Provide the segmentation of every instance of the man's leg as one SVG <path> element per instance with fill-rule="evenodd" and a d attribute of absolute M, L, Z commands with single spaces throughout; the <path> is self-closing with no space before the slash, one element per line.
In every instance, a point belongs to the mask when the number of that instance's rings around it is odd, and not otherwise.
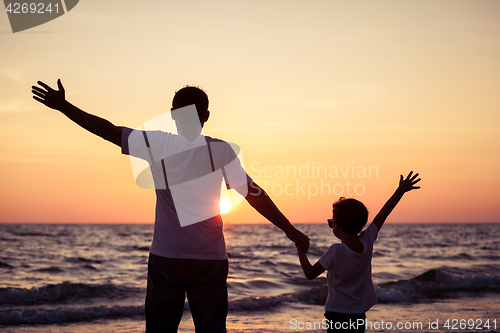
<path fill-rule="evenodd" d="M 147 291 L 145 308 L 146 324 L 146 333 L 176 333 L 183 314 L 185 298 L 185 286 L 175 281 L 182 267 L 179 267 L 182 261 L 177 259 L 166 258 L 150 254 L 148 265 L 148 270 Z"/>
<path fill-rule="evenodd" d="M 228 260 L 193 260 L 194 266 L 192 272 L 196 280 L 188 287 L 187 294 L 190 309 L 195 326 L 196 333 L 226 333 L 226 321 L 228 306 L 227 277 L 228 273 Z"/>

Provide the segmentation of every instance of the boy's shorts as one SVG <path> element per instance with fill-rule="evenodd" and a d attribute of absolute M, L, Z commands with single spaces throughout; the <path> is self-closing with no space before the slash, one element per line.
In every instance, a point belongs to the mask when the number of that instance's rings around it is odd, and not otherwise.
<path fill-rule="evenodd" d="M 366 317 L 365 313 L 359 314 L 347 314 L 335 312 L 326 311 L 324 315 L 327 320 L 328 318 L 328 327 L 327 332 L 330 333 L 334 332 L 338 332 L 365 333 L 365 327 Z"/>

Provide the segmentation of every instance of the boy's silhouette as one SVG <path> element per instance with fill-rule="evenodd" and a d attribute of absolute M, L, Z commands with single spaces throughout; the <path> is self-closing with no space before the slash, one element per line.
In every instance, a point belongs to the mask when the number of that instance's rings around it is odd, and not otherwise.
<path fill-rule="evenodd" d="M 200 88 L 186 87 L 176 92 L 172 104 L 173 118 L 176 122 L 179 135 L 162 132 L 144 132 L 114 125 L 106 120 L 87 113 L 69 103 L 65 98 L 65 91 L 59 79 L 57 91 L 42 82 L 37 83 L 43 88 L 32 86 L 33 98 L 46 106 L 60 111 L 77 124 L 94 134 L 121 147 L 123 152 L 148 160 L 152 170 L 157 198 L 154 236 L 150 251 L 148 266 L 148 280 L 146 302 L 146 332 L 176 332 L 182 316 L 186 293 L 197 332 L 226 332 L 228 264 L 220 214 L 213 214 L 214 198 L 218 198 L 219 193 L 211 194 L 220 190 L 223 177 L 228 187 L 232 187 L 244 196 L 251 206 L 280 229 L 305 253 L 309 246 L 309 239 L 292 225 L 278 209 L 264 191 L 246 175 L 230 146 L 223 141 L 200 135 L 201 129 L 209 118 L 208 97 Z M 192 113 L 186 113 L 194 103 L 198 120 L 193 122 Z M 198 184 L 193 184 L 194 180 L 201 180 Z"/>
<path fill-rule="evenodd" d="M 341 244 L 333 244 L 314 265 L 311 265 L 305 252 L 298 248 L 299 259 L 305 275 L 309 279 L 314 279 L 327 270 L 327 279 L 328 295 L 325 307 L 325 317 L 329 320 L 327 332 L 365 332 L 365 314 L 378 300 L 371 276 L 371 265 L 373 245 L 384 222 L 406 192 L 421 188 L 414 185 L 421 181 L 417 174 L 413 175 L 411 171 L 406 178 L 400 177 L 399 185 L 395 192 L 382 208 L 367 229 L 362 231 L 367 222 L 368 212 L 364 204 L 357 200 L 341 198 L 333 204 L 333 218 L 327 221 L 332 230 L 334 235 L 341 240 Z"/>

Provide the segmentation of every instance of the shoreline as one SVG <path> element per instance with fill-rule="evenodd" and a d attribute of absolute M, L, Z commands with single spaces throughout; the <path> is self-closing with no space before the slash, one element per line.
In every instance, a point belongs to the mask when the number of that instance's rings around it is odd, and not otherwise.
<path fill-rule="evenodd" d="M 476 332 L 500 332 L 500 309 L 498 305 L 500 301 L 500 294 L 488 295 L 465 295 L 461 298 L 451 299 L 442 299 L 431 302 L 392 304 L 376 304 L 367 314 L 367 322 L 371 323 L 372 329 L 367 328 L 367 332 L 436 332 L 440 333 L 449 332 L 465 333 Z M 229 312 L 227 320 L 228 332 L 241 333 L 268 333 L 295 332 L 308 333 L 326 331 L 318 327 L 323 321 L 324 306 L 320 305 L 294 304 L 284 305 L 272 311 Z M 61 325 L 43 325 L 31 326 L 27 325 L 12 327 L 6 326 L 0 327 L 1 332 L 12 333 L 67 333 L 83 333 L 87 332 L 106 333 L 116 332 L 139 333 L 145 331 L 145 324 L 143 319 L 122 318 L 124 319 L 99 320 L 88 322 L 72 323 Z M 194 331 L 194 326 L 189 311 L 185 311 L 178 332 L 185 333 Z M 474 320 L 475 329 L 460 329 L 459 320 Z M 447 319 L 451 327 L 454 319 L 458 320 L 458 324 L 455 329 L 445 327 Z M 483 326 L 486 319 L 490 320 L 490 330 Z M 482 329 L 477 328 L 480 320 L 483 324 Z M 395 328 L 398 323 L 402 323 L 402 329 Z M 496 330 L 492 325 L 496 319 Z M 392 326 L 391 330 L 387 327 L 390 322 Z M 435 326 L 429 330 L 430 324 Z M 413 328 L 403 328 L 409 325 Z"/>

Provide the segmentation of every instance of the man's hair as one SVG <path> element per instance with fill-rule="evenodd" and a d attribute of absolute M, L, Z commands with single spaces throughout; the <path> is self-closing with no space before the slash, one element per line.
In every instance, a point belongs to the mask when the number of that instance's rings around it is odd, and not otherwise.
<path fill-rule="evenodd" d="M 172 101 L 172 108 L 175 109 L 181 108 L 190 105 L 195 104 L 200 121 L 203 121 L 206 117 L 208 112 L 208 108 L 209 102 L 207 94 L 201 88 L 194 86 L 186 86 L 176 92 Z"/>
<path fill-rule="evenodd" d="M 354 235 L 358 235 L 366 224 L 368 217 L 368 211 L 364 204 L 357 200 L 352 198 L 348 199 L 342 197 L 333 204 L 333 217 L 341 226 L 343 231 L 349 234 Z"/>

